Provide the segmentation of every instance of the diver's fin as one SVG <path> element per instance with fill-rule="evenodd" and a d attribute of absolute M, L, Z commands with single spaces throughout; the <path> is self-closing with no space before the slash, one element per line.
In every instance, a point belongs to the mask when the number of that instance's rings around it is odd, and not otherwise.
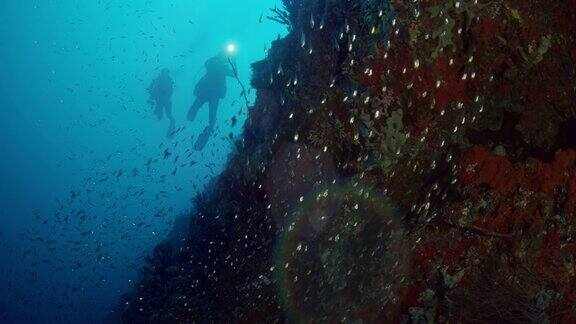
<path fill-rule="evenodd" d="M 212 130 L 208 127 L 206 127 L 203 131 L 198 137 L 194 145 L 194 149 L 198 151 L 200 151 L 204 148 L 208 141 L 212 133 Z"/>
<path fill-rule="evenodd" d="M 174 138 L 175 130 L 175 122 L 173 118 L 171 119 L 170 120 L 170 124 L 167 133 L 167 137 L 168 139 L 172 139 Z"/>

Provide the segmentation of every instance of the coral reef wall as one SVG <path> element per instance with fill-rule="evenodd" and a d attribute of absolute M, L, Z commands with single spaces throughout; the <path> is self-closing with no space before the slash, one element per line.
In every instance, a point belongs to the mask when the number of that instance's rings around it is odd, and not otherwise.
<path fill-rule="evenodd" d="M 576 251 L 574 215 L 576 203 L 576 2 L 561 0 L 426 0 L 410 1 L 284 0 L 285 8 L 275 10 L 275 19 L 289 26 L 290 35 L 274 42 L 266 60 L 254 64 L 253 87 L 259 91 L 240 140 L 226 170 L 208 191 L 195 199 L 196 212 L 191 217 L 189 236 L 182 246 L 159 245 L 150 258 L 140 283 L 130 297 L 123 315 L 126 322 L 244 322 L 248 323 L 305 322 L 568 322 L 576 321 Z"/>

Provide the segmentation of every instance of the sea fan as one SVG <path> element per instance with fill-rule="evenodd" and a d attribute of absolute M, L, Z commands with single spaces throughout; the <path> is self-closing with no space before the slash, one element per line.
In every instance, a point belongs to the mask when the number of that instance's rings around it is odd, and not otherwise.
<path fill-rule="evenodd" d="M 520 267 L 511 268 L 499 260 L 489 259 L 481 267 L 472 273 L 467 279 L 467 283 L 456 289 L 449 295 L 456 317 L 456 322 L 524 323 L 547 322 L 547 312 L 550 296 L 546 297 L 548 290 L 532 271 L 526 268 Z"/>
<path fill-rule="evenodd" d="M 274 15 L 270 16 L 267 16 L 268 19 L 277 22 L 281 24 L 286 25 L 290 32 L 292 31 L 297 19 L 298 12 L 301 5 L 302 0 L 283 0 L 283 8 L 274 7 L 270 9 Z"/>

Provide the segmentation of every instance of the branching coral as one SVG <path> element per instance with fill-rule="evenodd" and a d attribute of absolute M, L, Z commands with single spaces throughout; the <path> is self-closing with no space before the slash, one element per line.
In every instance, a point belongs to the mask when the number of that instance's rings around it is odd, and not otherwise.
<path fill-rule="evenodd" d="M 308 138 L 313 146 L 320 148 L 328 147 L 333 148 L 339 144 L 347 135 L 345 131 L 344 126 L 341 122 L 335 119 L 318 121 L 316 125 L 311 129 L 308 135 Z"/>

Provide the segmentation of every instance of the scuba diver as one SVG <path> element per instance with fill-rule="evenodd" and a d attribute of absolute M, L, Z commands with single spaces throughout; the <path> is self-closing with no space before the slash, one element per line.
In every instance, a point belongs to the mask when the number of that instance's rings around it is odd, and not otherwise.
<path fill-rule="evenodd" d="M 218 107 L 220 99 L 224 98 L 226 94 L 226 77 L 234 77 L 233 63 L 230 55 L 234 51 L 229 47 L 227 52 L 224 51 L 209 59 L 205 63 L 206 73 L 198 82 L 195 87 L 194 92 L 196 99 L 190 108 L 187 116 L 189 121 L 194 121 L 199 110 L 204 104 L 208 103 L 209 113 L 209 124 L 199 136 L 193 147 L 197 150 L 202 150 L 206 144 L 213 131 L 215 126 Z"/>
<path fill-rule="evenodd" d="M 159 76 L 155 78 L 148 89 L 150 97 L 149 97 L 148 103 L 154 106 L 155 110 L 155 114 L 159 120 L 162 119 L 164 113 L 165 113 L 170 123 L 167 135 L 168 138 L 172 138 L 175 127 L 175 120 L 172 114 L 172 104 L 171 99 L 174 87 L 174 83 L 167 68 L 164 68 L 161 72 Z"/>

